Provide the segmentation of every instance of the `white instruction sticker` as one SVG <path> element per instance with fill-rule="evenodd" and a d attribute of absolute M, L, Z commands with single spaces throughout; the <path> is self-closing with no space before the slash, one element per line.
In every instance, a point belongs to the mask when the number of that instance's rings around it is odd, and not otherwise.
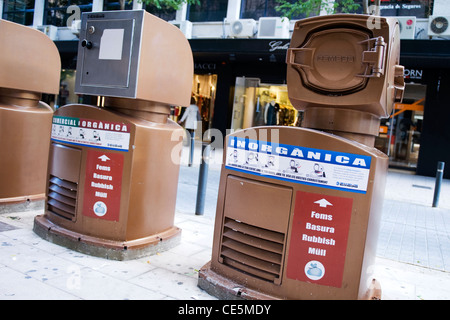
<path fill-rule="evenodd" d="M 57 116 L 53 116 L 51 139 L 54 141 L 58 141 L 71 144 L 112 150 L 129 151 L 130 133 L 130 126 L 125 123 L 80 118 Z"/>

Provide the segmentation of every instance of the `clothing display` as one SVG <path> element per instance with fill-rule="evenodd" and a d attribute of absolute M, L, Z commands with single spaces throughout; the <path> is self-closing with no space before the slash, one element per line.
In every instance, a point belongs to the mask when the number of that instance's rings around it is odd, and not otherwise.
<path fill-rule="evenodd" d="M 280 109 L 280 108 L 279 104 L 274 101 L 272 101 L 266 106 L 265 115 L 265 121 L 266 125 L 277 125 L 278 123 L 278 113 Z"/>

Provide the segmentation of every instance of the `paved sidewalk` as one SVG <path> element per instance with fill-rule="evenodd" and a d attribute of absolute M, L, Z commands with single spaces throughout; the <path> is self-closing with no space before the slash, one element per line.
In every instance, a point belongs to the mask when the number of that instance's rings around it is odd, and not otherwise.
<path fill-rule="evenodd" d="M 209 169 L 205 211 L 203 216 L 194 216 L 198 171 L 198 162 L 192 167 L 187 167 L 187 152 L 185 147 L 181 167 L 177 202 L 176 225 L 182 229 L 181 245 L 159 254 L 131 261 L 112 261 L 86 255 L 52 244 L 35 235 L 32 230 L 34 216 L 43 212 L 41 208 L 31 211 L 0 213 L 0 299 L 168 299 L 207 300 L 216 299 L 197 287 L 198 270 L 210 260 L 220 167 L 219 163 L 212 163 Z M 450 198 L 446 198 L 450 191 L 450 181 L 444 180 L 439 208 L 431 208 L 433 193 L 434 179 L 389 171 L 376 262 L 374 266 L 375 277 L 380 281 L 384 299 L 450 299 Z M 197 145 L 196 156 L 201 151 Z M 216 157 L 220 159 L 220 151 Z"/>
<path fill-rule="evenodd" d="M 441 188 L 439 206 L 435 208 L 432 207 L 435 179 L 431 177 L 416 176 L 407 173 L 390 170 L 388 175 L 377 253 L 381 257 L 444 271 L 450 272 L 450 196 L 450 180 L 444 179 Z"/>
<path fill-rule="evenodd" d="M 34 234 L 32 230 L 34 216 L 42 213 L 41 209 L 36 211 L 22 212 L 0 215 L 0 299 L 104 299 L 108 300 L 139 299 L 181 299 L 185 300 L 216 299 L 197 287 L 198 271 L 210 258 L 213 229 L 213 219 L 208 217 L 197 217 L 193 215 L 177 214 L 176 225 L 182 229 L 181 244 L 168 251 L 144 258 L 127 261 L 114 261 L 85 255 L 48 242 Z M 3 231 L 5 222 L 10 229 Z"/>
<path fill-rule="evenodd" d="M 377 253 L 379 257 L 426 267 L 438 270 L 450 272 L 450 180 L 444 179 L 441 186 L 440 202 L 437 208 L 432 207 L 434 192 L 435 178 L 431 177 L 418 176 L 407 171 L 389 170 L 387 178 L 384 204 Z M 194 167 L 181 166 L 179 188 L 177 199 L 177 210 L 184 213 L 191 213 L 195 211 L 198 177 L 199 156 L 201 152 L 199 145 L 196 145 Z M 221 150 L 217 150 L 212 159 L 208 176 L 207 192 L 205 206 L 205 215 L 215 216 L 219 177 L 220 179 Z M 187 164 L 188 149 L 184 148 L 182 163 Z"/>

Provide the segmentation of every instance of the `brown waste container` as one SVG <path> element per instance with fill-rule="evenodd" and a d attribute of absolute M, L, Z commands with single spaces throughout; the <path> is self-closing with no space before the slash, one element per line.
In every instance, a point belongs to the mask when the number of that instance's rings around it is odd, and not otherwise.
<path fill-rule="evenodd" d="M 371 276 L 375 253 L 388 161 L 388 157 L 373 147 L 374 136 L 378 134 L 379 119 L 390 114 L 394 100 L 402 97 L 403 87 L 402 68 L 399 64 L 399 30 L 397 21 L 380 18 L 381 29 L 369 29 L 367 15 L 332 15 L 301 20 L 296 23 L 287 57 L 287 82 L 289 98 L 294 107 L 304 111 L 303 128 L 269 126 L 246 129 L 226 136 L 215 224 L 212 258 L 200 271 L 198 285 L 210 293 L 221 298 L 262 299 L 380 299 L 380 285 Z"/>
<path fill-rule="evenodd" d="M 183 130 L 179 125 L 168 119 L 171 105 L 189 105 L 192 83 L 193 67 L 192 54 L 188 42 L 180 30 L 168 23 L 142 10 L 83 14 L 77 65 L 76 91 L 81 94 L 105 96 L 99 99 L 101 106 L 78 105 L 68 105 L 57 110 L 53 118 L 48 174 L 46 210 L 44 215 L 35 217 L 34 231 L 45 239 L 82 252 L 106 258 L 122 260 L 135 258 L 167 249 L 179 243 L 181 232 L 174 224 L 175 206 L 179 171 L 180 155 L 174 151 L 181 142 Z"/>
<path fill-rule="evenodd" d="M 60 69 L 60 59 L 58 51 L 52 40 L 40 31 L 4 20 L 0 20 L 0 40 L 2 44 L 0 48 L 0 147 L 2 151 L 0 158 L 0 205 L 20 204 L 44 199 L 51 124 L 53 109 L 46 104 L 40 101 L 42 93 L 57 94 L 59 89 Z"/>

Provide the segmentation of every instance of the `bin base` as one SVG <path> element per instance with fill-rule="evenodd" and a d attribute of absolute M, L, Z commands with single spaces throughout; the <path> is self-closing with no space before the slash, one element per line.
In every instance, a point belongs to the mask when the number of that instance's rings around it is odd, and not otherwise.
<path fill-rule="evenodd" d="M 199 270 L 198 287 L 204 290 L 211 295 L 224 300 L 279 300 L 279 298 L 272 296 L 247 288 L 242 285 L 222 276 L 211 269 L 209 261 Z"/>
<path fill-rule="evenodd" d="M 211 295 L 223 300 L 280 300 L 281 298 L 262 293 L 252 289 L 244 287 L 243 285 L 226 278 L 215 272 L 211 268 L 211 262 L 207 262 L 199 271 L 198 283 L 198 287 L 204 290 Z M 379 283 L 376 279 L 373 279 L 366 293 L 363 298 L 365 300 L 381 300 L 381 287 Z"/>
<path fill-rule="evenodd" d="M 24 212 L 29 211 L 40 210 L 44 208 L 45 198 L 45 194 L 45 193 L 27 196 L 4 198 L 0 198 L 0 214 L 4 213 L 19 212 Z"/>
<path fill-rule="evenodd" d="M 63 228 L 51 222 L 43 215 L 39 215 L 35 217 L 33 231 L 39 236 L 48 241 L 70 249 L 76 251 L 86 254 L 112 260 L 131 260 L 154 254 L 171 249 L 180 243 L 181 235 L 181 228 L 173 227 L 166 231 L 143 238 L 129 241 L 116 241 L 89 236 Z"/>

